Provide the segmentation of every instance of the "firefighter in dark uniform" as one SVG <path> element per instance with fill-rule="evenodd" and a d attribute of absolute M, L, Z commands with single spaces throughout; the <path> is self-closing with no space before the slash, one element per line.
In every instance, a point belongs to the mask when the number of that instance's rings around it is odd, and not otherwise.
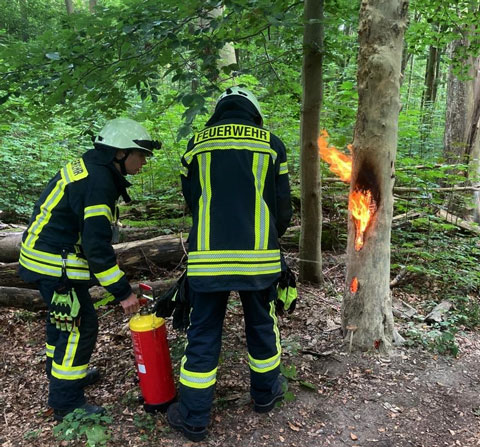
<path fill-rule="evenodd" d="M 89 150 L 80 158 L 69 163 L 53 177 L 35 205 L 29 225 L 23 236 L 19 264 L 19 274 L 25 281 L 37 284 L 43 298 L 49 307 L 46 331 L 47 374 L 50 380 L 48 404 L 54 409 L 54 418 L 59 421 L 76 408 L 81 408 L 87 413 L 104 413 L 103 407 L 87 403 L 84 394 L 84 387 L 99 378 L 99 372 L 87 367 L 97 339 L 98 325 L 97 316 L 88 290 L 92 273 L 103 287 L 115 297 L 127 315 L 139 310 L 139 302 L 124 274 L 118 266 L 112 244 L 112 234 L 118 218 L 116 204 L 120 194 L 125 201 L 129 201 L 127 189 L 130 185 L 124 175 L 138 173 L 155 147 L 160 146 L 139 123 L 127 118 L 117 118 L 106 123 L 94 142 L 95 149 Z"/>
<path fill-rule="evenodd" d="M 180 400 L 168 408 L 167 417 L 171 426 L 180 431 L 190 440 L 199 441 L 205 438 L 212 404 L 221 344 L 222 327 L 230 291 L 239 291 L 244 313 L 250 375 L 250 390 L 256 412 L 268 412 L 284 397 L 283 381 L 279 375 L 281 352 L 280 339 L 275 312 L 276 284 L 281 274 L 281 257 L 278 239 L 287 229 L 292 213 L 291 209 L 286 150 L 280 139 L 262 127 L 263 119 L 259 103 L 251 92 L 241 87 L 231 87 L 220 96 L 213 115 L 207 123 L 207 127 L 192 137 L 182 158 L 182 188 L 185 199 L 192 212 L 193 223 L 189 236 L 189 249 L 187 275 L 191 310 L 185 352 L 181 363 L 180 380 Z"/>

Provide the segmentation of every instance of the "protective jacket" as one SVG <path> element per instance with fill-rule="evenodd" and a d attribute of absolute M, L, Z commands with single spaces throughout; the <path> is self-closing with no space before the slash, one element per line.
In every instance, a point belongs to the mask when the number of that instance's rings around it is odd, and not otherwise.
<path fill-rule="evenodd" d="M 195 134 L 190 141 L 182 158 L 182 188 L 185 199 L 192 212 L 193 220 L 189 240 L 189 252 L 187 272 L 190 287 L 199 292 L 238 290 L 261 290 L 270 286 L 279 276 L 281 271 L 280 252 L 278 238 L 286 231 L 292 214 L 290 196 L 286 150 L 280 139 L 256 123 L 257 113 L 252 105 L 244 99 L 237 96 L 223 99 L 217 107 L 215 113 L 207 124 L 207 128 Z"/>
<path fill-rule="evenodd" d="M 69 279 L 77 281 L 89 281 L 93 273 L 101 285 L 114 295 L 117 300 L 123 300 L 131 294 L 131 288 L 123 272 L 118 266 L 112 244 L 112 225 L 117 219 L 116 202 L 121 193 L 127 199 L 126 189 L 130 184 L 113 165 L 115 150 L 106 148 L 87 151 L 82 157 L 69 163 L 54 176 L 45 189 L 36 204 L 28 227 L 23 236 L 20 257 L 20 275 L 26 282 L 34 282 L 46 278 L 60 278 L 62 270 L 62 253 L 67 254 L 66 269 Z"/>

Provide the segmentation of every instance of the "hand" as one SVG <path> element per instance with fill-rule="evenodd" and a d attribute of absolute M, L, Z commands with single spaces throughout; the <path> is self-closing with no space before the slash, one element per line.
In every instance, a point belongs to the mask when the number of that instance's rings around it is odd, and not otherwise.
<path fill-rule="evenodd" d="M 127 315 L 135 313 L 140 309 L 140 303 L 135 293 L 132 292 L 129 297 L 121 301 L 120 302 L 120 303 L 123 308 L 125 314 Z"/>

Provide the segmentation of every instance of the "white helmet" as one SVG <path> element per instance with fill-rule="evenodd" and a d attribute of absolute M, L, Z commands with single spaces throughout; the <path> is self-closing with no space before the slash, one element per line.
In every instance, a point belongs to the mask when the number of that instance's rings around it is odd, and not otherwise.
<path fill-rule="evenodd" d="M 246 88 L 237 86 L 233 86 L 233 87 L 226 89 L 226 91 L 220 95 L 217 101 L 217 106 L 220 101 L 226 97 L 237 95 L 242 97 L 246 99 L 251 103 L 252 103 L 258 112 L 263 121 L 264 117 L 261 110 L 260 105 L 256 97 Z"/>
<path fill-rule="evenodd" d="M 95 144 L 107 146 L 118 149 L 134 149 L 146 152 L 151 156 L 153 153 L 153 149 L 161 147 L 161 143 L 152 139 L 147 130 L 141 125 L 132 119 L 126 118 L 117 118 L 107 122 L 94 141 Z"/>

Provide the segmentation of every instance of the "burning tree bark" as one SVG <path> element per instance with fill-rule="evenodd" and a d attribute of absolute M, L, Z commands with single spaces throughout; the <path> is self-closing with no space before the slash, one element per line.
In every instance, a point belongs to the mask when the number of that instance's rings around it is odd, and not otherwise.
<path fill-rule="evenodd" d="M 397 144 L 398 116 L 400 108 L 399 94 L 403 38 L 409 0 L 363 0 L 360 12 L 359 33 L 358 81 L 359 103 L 353 143 L 353 161 L 350 184 L 346 289 L 342 306 L 342 327 L 344 335 L 351 348 L 358 350 L 368 350 L 377 349 L 387 353 L 390 349 L 393 336 L 393 318 L 389 285 L 390 279 L 390 242 L 393 205 L 394 164 Z"/>

